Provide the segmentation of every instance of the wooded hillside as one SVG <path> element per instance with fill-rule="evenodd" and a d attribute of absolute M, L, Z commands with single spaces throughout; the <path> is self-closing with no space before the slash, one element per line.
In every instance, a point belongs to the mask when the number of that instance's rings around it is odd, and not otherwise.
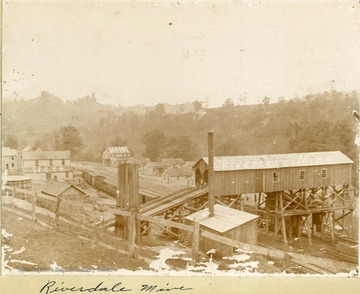
<path fill-rule="evenodd" d="M 231 99 L 227 99 L 222 107 L 209 109 L 204 107 L 200 101 L 195 101 L 191 104 L 178 105 L 160 104 L 153 107 L 138 106 L 130 109 L 125 107 L 104 105 L 98 103 L 94 95 L 83 98 L 73 102 L 66 102 L 44 91 L 40 97 L 31 100 L 13 101 L 4 101 L 3 106 L 4 117 L 3 122 L 3 135 L 5 144 L 19 149 L 29 145 L 39 147 L 43 150 L 61 148 L 78 148 L 73 154 L 77 160 L 100 160 L 102 151 L 108 146 L 127 145 L 132 150 L 135 156 L 149 157 L 154 160 L 160 157 L 181 157 L 187 160 L 194 160 L 207 154 L 207 131 L 213 131 L 215 138 L 215 155 L 239 155 L 339 150 L 357 162 L 357 146 L 353 143 L 358 125 L 351 115 L 353 109 L 359 110 L 359 93 L 355 92 L 346 93 L 331 91 L 288 100 L 282 99 L 275 103 L 269 103 L 269 99 L 264 99 L 260 105 L 235 105 Z M 60 143 L 61 139 L 76 142 L 77 146 Z"/>

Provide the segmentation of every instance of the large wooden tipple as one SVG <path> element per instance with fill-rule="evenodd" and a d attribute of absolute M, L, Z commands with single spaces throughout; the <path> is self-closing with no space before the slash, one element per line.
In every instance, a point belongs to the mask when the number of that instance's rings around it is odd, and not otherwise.
<path fill-rule="evenodd" d="M 351 166 L 354 162 L 339 151 L 324 152 L 262 155 L 250 156 L 234 156 L 214 157 L 213 193 L 217 203 L 240 209 L 244 208 L 244 198 L 253 197 L 253 211 L 261 216 L 259 225 L 264 225 L 267 232 L 273 229 L 275 238 L 281 231 L 284 242 L 287 242 L 288 237 L 299 236 L 304 230 L 307 234 L 310 242 L 315 229 L 322 236 L 327 227 L 334 241 L 334 225 L 340 226 L 343 232 L 353 233 L 355 225 L 350 220 L 350 226 L 345 224 L 346 216 L 352 216 L 355 208 L 352 195 L 349 191 L 351 180 Z M 208 179 L 209 162 L 207 157 L 203 157 L 193 166 L 197 186 L 207 185 Z"/>

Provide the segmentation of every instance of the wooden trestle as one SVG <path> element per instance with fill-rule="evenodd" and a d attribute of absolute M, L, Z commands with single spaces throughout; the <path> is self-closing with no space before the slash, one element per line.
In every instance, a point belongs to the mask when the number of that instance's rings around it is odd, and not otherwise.
<path fill-rule="evenodd" d="M 335 186 L 325 187 L 320 187 L 308 189 L 302 189 L 295 191 L 283 191 L 267 193 L 264 200 L 261 196 L 258 199 L 257 210 L 261 217 L 260 223 L 265 225 L 266 231 L 270 232 L 270 226 L 273 225 L 274 237 L 276 239 L 280 233 L 284 242 L 286 242 L 295 236 L 299 238 L 304 230 L 306 232 L 310 246 L 312 243 L 312 238 L 314 235 L 314 228 L 320 235 L 323 240 L 325 230 L 328 229 L 330 233 L 332 241 L 335 241 L 335 237 L 334 228 L 335 224 L 341 227 L 342 232 L 350 236 L 354 236 L 355 225 L 354 220 L 354 212 L 355 206 L 353 197 L 349 192 L 348 185 L 343 185 L 339 190 Z M 350 229 L 346 228 L 345 220 L 347 217 L 350 222 Z"/>

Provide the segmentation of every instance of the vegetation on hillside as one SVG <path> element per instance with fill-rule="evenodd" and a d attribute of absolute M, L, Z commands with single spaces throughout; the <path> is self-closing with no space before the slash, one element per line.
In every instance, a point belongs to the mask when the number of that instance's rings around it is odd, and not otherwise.
<path fill-rule="evenodd" d="M 215 155 L 240 155 L 340 150 L 357 163 L 357 146 L 353 143 L 357 130 L 357 124 L 351 116 L 352 109 L 359 110 L 359 93 L 354 91 L 348 93 L 330 91 L 287 100 L 281 97 L 277 103 L 271 103 L 269 98 L 265 97 L 260 105 L 236 105 L 231 98 L 225 99 L 223 106 L 219 108 L 205 108 L 202 102 L 197 100 L 190 104 L 172 106 L 161 104 L 151 107 L 140 106 L 129 109 L 124 107 L 99 104 L 94 95 L 85 97 L 72 102 L 66 102 L 44 91 L 39 98 L 23 101 L 4 101 L 3 133 L 5 146 L 20 148 L 30 145 L 43 149 L 71 149 L 75 160 L 99 160 L 104 149 L 108 146 L 127 145 L 136 156 L 150 157 L 153 161 L 161 157 L 181 157 L 187 160 L 194 160 L 207 154 L 207 131 L 214 131 Z M 64 135 L 65 130 L 71 130 L 70 138 Z"/>

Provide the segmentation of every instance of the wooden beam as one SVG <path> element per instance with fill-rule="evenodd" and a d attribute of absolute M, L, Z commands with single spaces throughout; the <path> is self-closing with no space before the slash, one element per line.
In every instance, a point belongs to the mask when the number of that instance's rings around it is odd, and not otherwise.
<path fill-rule="evenodd" d="M 187 225 L 180 223 L 166 220 L 152 217 L 150 216 L 138 215 L 138 218 L 139 220 L 148 221 L 148 222 L 157 224 L 162 225 L 174 227 L 179 229 L 187 231 L 191 231 L 193 230 L 192 226 Z"/>
<path fill-rule="evenodd" d="M 281 221 L 282 228 L 283 240 L 286 244 L 287 243 L 286 230 L 285 218 L 284 213 L 283 200 L 282 195 L 283 194 L 279 193 L 280 201 L 280 205 Z"/>
<path fill-rule="evenodd" d="M 130 257 L 134 257 L 135 253 L 135 249 L 136 233 L 137 233 L 136 226 L 136 209 L 134 208 L 132 208 L 130 213 L 131 213 L 129 220 L 129 230 L 130 234 L 129 239 L 130 242 L 129 247 L 129 255 Z"/>

